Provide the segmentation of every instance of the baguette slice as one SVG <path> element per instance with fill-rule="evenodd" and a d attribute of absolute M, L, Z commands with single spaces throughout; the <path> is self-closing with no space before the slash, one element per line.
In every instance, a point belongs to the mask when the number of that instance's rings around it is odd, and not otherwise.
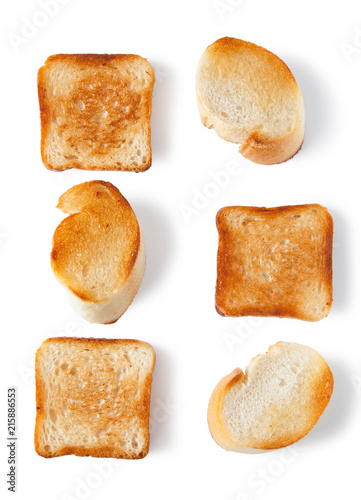
<path fill-rule="evenodd" d="M 219 241 L 217 262 L 216 309 L 222 316 L 272 316 L 294 318 L 309 321 L 317 321 L 328 315 L 332 302 L 332 255 L 333 221 L 326 208 L 316 204 L 265 208 L 236 206 L 223 208 L 218 212 L 216 222 L 219 235 Z"/>
<path fill-rule="evenodd" d="M 324 359 L 314 350 L 306 346 L 294 343 L 279 342 L 268 349 L 267 355 L 259 355 L 252 359 L 245 372 L 237 368 L 217 384 L 211 396 L 208 408 L 208 423 L 211 434 L 217 444 L 226 450 L 249 453 L 280 448 L 293 444 L 307 434 L 314 426 L 325 409 L 331 397 L 333 389 L 333 376 Z"/>
<path fill-rule="evenodd" d="M 136 340 L 98 339 L 61 337 L 49 339 L 43 342 L 36 355 L 36 404 L 35 449 L 39 455 L 48 458 L 71 454 L 85 456 L 137 459 L 145 457 L 149 449 L 149 413 L 152 376 L 155 360 L 154 350 L 149 344 Z"/>
<path fill-rule="evenodd" d="M 197 68 L 196 81 L 196 91 L 199 110 L 202 122 L 206 127 L 213 128 L 221 138 L 240 145 L 239 151 L 246 158 L 256 163 L 267 164 L 277 164 L 292 158 L 302 146 L 304 135 L 304 109 L 302 97 L 296 81 L 290 70 L 284 62 L 271 52 L 252 43 L 233 38 L 226 37 L 218 40 L 208 47 L 202 56 Z"/>
<path fill-rule="evenodd" d="M 145 268 L 145 250 L 142 234 L 136 217 L 129 203 L 111 183 L 100 181 L 90 181 L 72 187 L 59 198 L 58 208 L 71 215 L 64 219 L 56 229 L 53 238 L 53 248 L 51 254 L 51 265 L 57 279 L 68 288 L 70 301 L 75 310 L 89 322 L 106 324 L 115 322 L 126 310 L 135 296 L 141 283 Z"/>
<path fill-rule="evenodd" d="M 154 71 L 147 60 L 137 55 L 107 54 L 60 54 L 49 57 L 38 73 L 38 90 L 41 120 L 41 153 L 43 162 L 48 169 L 60 171 L 72 168 L 90 170 L 119 170 L 139 172 L 149 169 L 151 162 L 150 123 L 154 77 Z"/>

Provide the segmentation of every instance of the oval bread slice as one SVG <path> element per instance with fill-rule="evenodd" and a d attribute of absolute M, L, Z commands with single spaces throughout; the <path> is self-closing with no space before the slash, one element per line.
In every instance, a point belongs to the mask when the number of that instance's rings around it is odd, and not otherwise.
<path fill-rule="evenodd" d="M 61 222 L 54 233 L 51 257 L 51 265 L 57 279 L 69 289 L 70 301 L 75 310 L 89 322 L 106 324 L 115 322 L 126 310 L 136 294 L 142 280 L 145 268 L 145 250 L 142 234 L 136 217 L 129 203 L 110 182 L 92 181 L 73 186 L 59 198 L 58 208 L 70 215 Z"/>
<path fill-rule="evenodd" d="M 229 37 L 225 37 L 216 41 L 206 49 L 198 64 L 196 78 L 196 93 L 201 120 L 206 127 L 213 128 L 222 139 L 239 144 L 242 155 L 253 162 L 264 164 L 275 164 L 283 162 L 294 156 L 302 146 L 304 135 L 304 109 L 302 97 L 296 81 L 289 68 L 279 57 L 267 50 L 252 43 Z"/>
<path fill-rule="evenodd" d="M 208 423 L 211 434 L 217 444 L 226 450 L 249 453 L 280 448 L 293 444 L 307 434 L 316 423 L 328 404 L 333 390 L 333 376 L 324 359 L 314 350 L 302 344 L 279 342 L 268 349 L 267 355 L 259 355 L 252 359 L 245 373 L 238 368 L 221 380 L 215 388 L 211 396 L 208 408 Z"/>

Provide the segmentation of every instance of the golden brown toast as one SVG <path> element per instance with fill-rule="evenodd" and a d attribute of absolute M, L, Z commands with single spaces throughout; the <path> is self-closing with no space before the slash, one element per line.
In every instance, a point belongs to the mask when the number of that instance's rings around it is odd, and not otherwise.
<path fill-rule="evenodd" d="M 129 203 L 112 183 L 101 181 L 90 181 L 72 187 L 60 197 L 58 207 L 65 213 L 71 214 L 61 222 L 54 232 L 51 256 L 51 265 L 57 279 L 69 289 L 72 305 L 88 321 L 98 323 L 111 323 L 117 320 L 125 311 L 132 301 L 141 283 L 145 267 L 145 252 L 142 234 L 136 217 Z"/>
<path fill-rule="evenodd" d="M 245 372 L 237 368 L 218 383 L 211 396 L 208 408 L 208 424 L 212 436 L 217 443 L 226 450 L 249 453 L 280 448 L 291 445 L 306 435 L 315 425 L 329 403 L 333 390 L 333 375 L 327 364 L 320 354 L 309 347 L 299 344 L 287 342 L 279 342 L 269 348 L 267 354 L 259 355 L 252 359 Z"/>
<path fill-rule="evenodd" d="M 316 321 L 328 315 L 332 302 L 332 257 L 333 221 L 326 208 L 316 204 L 289 206 L 270 208 L 246 207 L 225 207 L 218 212 L 216 222 L 219 236 L 217 263 L 216 310 L 223 316 L 274 316 L 294 318 L 311 321 Z"/>
<path fill-rule="evenodd" d="M 41 122 L 41 151 L 42 159 L 47 168 L 60 171 L 72 168 L 91 170 L 122 170 L 139 172 L 148 169 L 151 164 L 150 122 L 154 79 L 154 72 L 148 61 L 140 56 L 117 54 L 110 55 L 90 54 L 57 54 L 49 57 L 38 73 L 38 88 Z"/>
<path fill-rule="evenodd" d="M 239 150 L 245 158 L 257 163 L 266 164 L 281 163 L 293 157 L 302 146 L 304 135 L 304 109 L 302 97 L 295 78 L 286 64 L 273 53 L 252 43 L 229 37 L 225 37 L 216 41 L 206 49 L 200 60 L 197 68 L 196 83 L 197 100 L 201 119 L 204 125 L 215 130 L 222 139 L 239 144 Z"/>
<path fill-rule="evenodd" d="M 147 343 L 135 340 L 104 339 L 60 337 L 49 339 L 43 342 L 36 355 L 36 406 L 35 449 L 39 455 L 48 458 L 72 454 L 80 456 L 86 456 L 136 459 L 145 457 L 149 449 L 149 414 L 152 377 L 155 360 L 154 349 Z"/>

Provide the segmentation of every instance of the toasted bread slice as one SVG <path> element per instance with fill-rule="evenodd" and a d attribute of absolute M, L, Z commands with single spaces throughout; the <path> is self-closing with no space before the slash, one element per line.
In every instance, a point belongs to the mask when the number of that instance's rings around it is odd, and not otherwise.
<path fill-rule="evenodd" d="M 324 411 L 331 397 L 333 389 L 333 376 L 324 359 L 314 350 L 309 347 L 295 343 L 279 342 L 268 349 L 267 355 L 259 355 L 252 359 L 245 372 L 237 368 L 217 384 L 211 396 L 208 409 L 208 424 L 212 437 L 225 450 L 249 453 L 280 448 L 293 444 L 307 434 L 314 426 Z"/>
<path fill-rule="evenodd" d="M 222 139 L 239 144 L 242 155 L 253 162 L 264 164 L 274 164 L 283 162 L 294 156 L 302 146 L 304 135 L 304 109 L 302 97 L 296 81 L 286 64 L 275 55 L 267 50 L 252 43 L 233 38 L 226 37 L 218 40 L 208 47 L 202 56 L 198 65 L 196 79 L 196 89 L 198 105 L 202 122 L 207 128 L 213 128 Z"/>
<path fill-rule="evenodd" d="M 149 449 L 149 414 L 152 377 L 155 360 L 154 349 L 147 343 L 135 340 L 73 338 L 61 337 L 49 339 L 43 342 L 36 355 L 36 406 L 35 449 L 39 455 L 48 458 L 71 454 L 85 456 L 137 459 L 145 457 Z"/>
<path fill-rule="evenodd" d="M 151 164 L 150 122 L 154 79 L 154 71 L 147 60 L 137 55 L 59 54 L 49 57 L 38 73 L 38 87 L 41 121 L 41 153 L 43 162 L 47 168 L 59 171 L 74 168 L 89 170 L 121 170 L 139 172 L 148 169 Z"/>
<path fill-rule="evenodd" d="M 226 316 L 274 316 L 294 318 L 311 321 L 317 321 L 328 315 L 332 302 L 332 255 L 333 221 L 326 208 L 316 204 L 270 208 L 244 207 L 225 207 L 218 212 L 216 222 L 219 236 L 217 263 L 216 308 L 219 314 Z"/>
<path fill-rule="evenodd" d="M 55 230 L 51 255 L 51 265 L 57 279 L 68 288 L 72 305 L 84 318 L 93 323 L 113 323 L 124 313 L 132 301 L 141 283 L 145 268 L 145 250 L 142 234 L 136 217 L 129 203 L 111 183 L 100 181 L 90 181 L 72 187 L 59 198 L 58 208 L 71 215 L 64 219 Z"/>

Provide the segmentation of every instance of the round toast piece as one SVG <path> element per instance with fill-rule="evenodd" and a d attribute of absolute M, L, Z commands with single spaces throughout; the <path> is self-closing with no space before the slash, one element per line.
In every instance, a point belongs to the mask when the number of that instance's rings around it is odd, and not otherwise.
<path fill-rule="evenodd" d="M 145 268 L 145 251 L 143 237 L 136 217 L 129 203 L 111 183 L 100 181 L 90 181 L 72 187 L 59 198 L 58 208 L 70 215 L 62 221 L 56 229 L 53 238 L 53 248 L 51 254 L 51 265 L 57 279 L 69 289 L 72 307 L 89 322 L 106 324 L 115 322 L 126 310 L 136 294 L 142 280 Z"/>
<path fill-rule="evenodd" d="M 279 57 L 267 50 L 252 43 L 229 37 L 225 37 L 216 41 L 206 49 L 198 64 L 196 78 L 196 88 L 197 100 L 202 123 L 209 128 L 213 128 L 221 138 L 241 145 L 239 151 L 246 158 L 256 163 L 265 164 L 278 164 L 292 158 L 302 146 L 304 135 L 304 109 L 302 97 L 296 81 L 289 68 Z"/>
<path fill-rule="evenodd" d="M 208 423 L 211 434 L 218 445 L 229 451 L 251 453 L 281 448 L 293 444 L 305 436 L 315 425 L 325 409 L 331 397 L 333 389 L 333 377 L 330 369 L 321 355 L 309 347 L 297 343 L 279 342 L 270 347 L 266 355 L 259 355 L 252 359 L 245 372 L 237 368 L 218 383 L 211 396 L 208 408 Z"/>

